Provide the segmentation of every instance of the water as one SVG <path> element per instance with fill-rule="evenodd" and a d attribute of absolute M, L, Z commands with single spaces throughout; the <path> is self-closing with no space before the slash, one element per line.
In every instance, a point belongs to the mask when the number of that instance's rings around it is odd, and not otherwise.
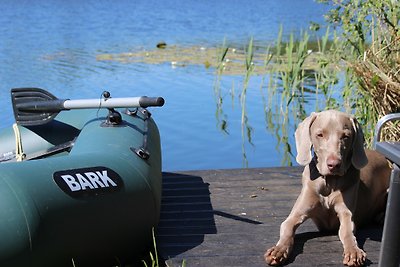
<path fill-rule="evenodd" d="M 45 1 L 4 0 L 0 2 L 0 85 L 1 127 L 9 127 L 13 122 L 12 108 L 10 102 L 9 89 L 17 87 L 38 87 L 47 89 L 60 98 L 98 98 L 103 90 L 108 90 L 115 97 L 148 95 L 153 96 L 162 96 L 167 100 L 164 107 L 150 109 L 161 131 L 164 170 L 181 170 L 227 168 L 239 168 L 244 166 L 243 143 L 241 132 L 241 112 L 237 90 L 232 102 L 230 95 L 225 96 L 224 111 L 228 119 L 228 135 L 217 127 L 216 108 L 213 89 L 216 72 L 203 66 L 190 66 L 174 68 L 169 64 L 151 65 L 142 63 L 132 64 L 96 60 L 97 55 L 105 53 L 119 53 L 154 48 L 161 40 L 169 44 L 186 46 L 197 45 L 209 47 L 221 45 L 224 39 L 240 47 L 245 45 L 252 35 L 257 43 L 266 45 L 276 39 L 281 23 L 287 33 L 308 28 L 310 21 L 323 22 L 323 14 L 328 8 L 311 0 L 255 0 L 251 1 L 229 0 L 180 0 L 159 1 L 151 0 L 123 0 L 117 1 L 105 0 L 65 1 L 61 0 Z M 278 143 L 274 133 L 267 131 L 259 88 L 260 78 L 250 80 L 248 95 L 247 110 L 250 122 L 253 128 L 252 145 L 245 141 L 244 146 L 249 167 L 281 166 L 283 156 L 282 145 Z M 235 77 L 221 84 L 226 88 L 239 88 L 243 77 Z M 293 137 L 288 140 L 293 144 Z M 293 124 L 289 130 L 293 132 Z"/>

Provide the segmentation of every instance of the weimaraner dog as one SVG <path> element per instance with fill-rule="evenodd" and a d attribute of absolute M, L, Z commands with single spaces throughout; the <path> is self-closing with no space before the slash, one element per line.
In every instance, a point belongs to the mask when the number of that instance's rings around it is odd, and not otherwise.
<path fill-rule="evenodd" d="M 324 231 L 337 230 L 344 249 L 343 257 L 343 264 L 349 266 L 362 266 L 366 259 L 366 253 L 359 248 L 354 234 L 355 230 L 355 225 L 359 226 L 372 221 L 379 215 L 383 215 L 385 208 L 391 170 L 385 158 L 377 152 L 369 150 L 364 150 L 364 138 L 363 133 L 356 119 L 345 113 L 333 110 L 329 110 L 318 113 L 313 113 L 298 125 L 295 135 L 297 154 L 296 161 L 305 167 L 302 176 L 302 189 L 287 219 L 280 226 L 280 238 L 276 245 L 266 251 L 264 258 L 269 265 L 278 265 L 283 264 L 291 252 L 293 246 L 295 231 L 305 220 L 311 218 L 319 230 Z"/>

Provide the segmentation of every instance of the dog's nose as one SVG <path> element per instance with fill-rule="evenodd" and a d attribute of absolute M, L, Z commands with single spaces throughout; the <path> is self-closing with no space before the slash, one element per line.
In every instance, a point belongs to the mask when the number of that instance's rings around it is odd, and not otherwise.
<path fill-rule="evenodd" d="M 332 171 L 340 168 L 341 162 L 341 161 L 338 157 L 334 156 L 331 156 L 327 158 L 327 166 L 330 171 Z"/>

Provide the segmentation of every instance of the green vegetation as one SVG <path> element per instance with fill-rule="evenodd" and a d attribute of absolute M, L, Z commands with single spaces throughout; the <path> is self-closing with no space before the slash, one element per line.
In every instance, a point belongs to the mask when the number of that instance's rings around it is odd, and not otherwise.
<path fill-rule="evenodd" d="M 316 47 L 310 40 L 310 32 L 303 32 L 299 38 L 294 38 L 294 33 L 290 34 L 288 40 L 282 41 L 283 31 L 282 28 L 273 47 L 273 53 L 265 56 L 268 68 L 264 67 L 262 75 L 268 75 L 270 78 L 267 86 L 268 104 L 265 100 L 262 85 L 261 90 L 264 101 L 264 108 L 266 115 L 267 129 L 276 134 L 278 140 L 283 146 L 285 156 L 282 164 L 291 165 L 291 151 L 288 140 L 288 126 L 296 124 L 305 117 L 305 93 L 315 95 L 316 101 L 315 110 L 334 108 L 353 113 L 363 126 L 368 147 L 372 145 L 374 130 L 378 118 L 389 113 L 400 112 L 400 40 L 399 31 L 400 5 L 397 1 L 357 0 L 347 0 L 345 1 L 321 1 L 332 5 L 332 9 L 327 16 L 328 22 L 337 30 L 331 31 L 328 26 L 324 35 L 320 38 L 316 38 Z M 246 60 L 243 81 L 243 88 L 241 96 L 242 114 L 242 129 L 251 129 L 247 120 L 245 96 L 249 82 L 248 69 L 249 64 Z M 384 139 L 400 140 L 400 128 L 398 124 L 391 123 L 384 131 Z M 318 31 L 321 27 L 314 23 L 311 28 Z M 247 131 L 248 140 L 251 144 L 251 132 Z M 343 82 L 338 87 L 339 79 Z M 247 52 L 255 49 L 247 48 Z M 252 39 L 249 46 L 254 44 Z"/>
<path fill-rule="evenodd" d="M 399 1 L 383 0 L 354 0 L 336 1 L 318 0 L 321 2 L 331 4 L 333 7 L 327 15 L 328 22 L 334 26 L 340 28 L 341 36 L 341 56 L 345 63 L 345 70 L 348 81 L 353 87 L 353 98 L 350 94 L 346 95 L 355 111 L 357 117 L 364 127 L 368 143 L 371 144 L 373 136 L 373 130 L 378 118 L 389 113 L 400 112 L 400 77 L 399 73 L 400 61 L 400 40 L 399 31 L 400 5 Z M 400 140 L 400 131 L 398 125 L 390 124 L 384 132 L 383 138 L 395 140 Z"/>
<path fill-rule="evenodd" d="M 240 91 L 240 102 L 242 113 L 241 119 L 243 143 L 242 147 L 244 166 L 247 162 L 246 158 L 245 141 L 252 145 L 252 137 L 253 129 L 250 124 L 246 107 L 246 97 L 250 86 L 251 78 L 261 79 L 260 89 L 265 115 L 266 127 L 269 132 L 273 133 L 278 141 L 278 146 L 283 149 L 283 157 L 282 164 L 291 166 L 293 156 L 289 141 L 289 135 L 292 131 L 288 128 L 294 126 L 307 115 L 305 106 L 307 105 L 306 95 L 313 95 L 316 100 L 316 110 L 327 108 L 337 108 L 341 100 L 337 100 L 334 96 L 340 73 L 342 72 L 341 64 L 337 59 L 338 43 L 336 37 L 330 39 L 330 31 L 328 27 L 323 37 L 310 41 L 310 32 L 303 32 L 298 39 L 294 33 L 290 34 L 287 41 L 282 39 L 284 31 L 281 27 L 276 42 L 263 48 L 255 46 L 252 38 L 244 50 L 244 58 L 242 64 L 242 83 Z M 217 106 L 219 115 L 223 114 L 223 107 L 224 99 L 220 97 L 227 94 L 221 92 L 221 82 L 230 79 L 236 79 L 226 74 L 225 70 L 229 73 L 230 69 L 218 68 L 216 81 L 214 85 L 214 90 L 218 98 Z M 218 66 L 223 66 L 226 61 L 226 57 L 221 57 Z M 226 133 L 228 124 L 224 115 L 223 129 Z M 224 41 L 223 51 L 228 51 L 235 48 L 229 48 Z M 231 92 L 236 91 L 231 88 Z"/>
<path fill-rule="evenodd" d="M 160 262 L 158 256 L 156 240 L 154 227 L 153 229 L 152 227 L 153 246 L 154 251 L 152 253 L 150 250 L 149 255 L 149 261 L 142 260 L 143 266 L 146 267 L 159 267 L 161 266 L 172 267 L 174 266 L 170 266 L 165 262 Z M 180 267 L 184 267 L 186 266 L 186 262 L 184 259 L 181 264 Z"/>
<path fill-rule="evenodd" d="M 154 255 L 150 250 L 149 254 L 151 261 L 151 267 L 158 267 L 160 266 L 159 263 L 157 248 L 156 241 L 155 237 L 154 228 L 152 228 L 153 246 L 154 251 Z M 149 266 L 145 260 L 142 260 L 143 264 L 145 267 L 149 267 Z"/>

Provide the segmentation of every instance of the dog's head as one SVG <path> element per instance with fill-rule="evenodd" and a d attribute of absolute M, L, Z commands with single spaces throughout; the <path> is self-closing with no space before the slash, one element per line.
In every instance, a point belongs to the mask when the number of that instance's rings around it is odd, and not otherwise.
<path fill-rule="evenodd" d="M 366 165 L 368 161 L 364 149 L 364 138 L 362 130 L 355 118 L 345 113 L 333 110 L 328 110 L 317 113 L 313 113 L 302 122 L 299 125 L 295 133 L 297 155 L 296 159 L 299 164 L 306 165 L 310 163 L 312 159 L 312 150 L 314 150 L 317 162 L 315 163 L 320 174 L 324 176 L 329 175 L 343 175 L 352 164 L 356 169 L 360 169 Z"/>

